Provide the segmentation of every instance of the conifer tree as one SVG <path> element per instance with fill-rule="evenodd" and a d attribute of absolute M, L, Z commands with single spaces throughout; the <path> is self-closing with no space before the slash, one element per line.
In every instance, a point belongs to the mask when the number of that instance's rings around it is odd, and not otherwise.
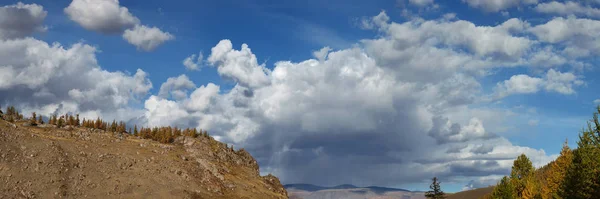
<path fill-rule="evenodd" d="M 39 125 L 40 124 L 44 124 L 44 123 L 43 119 L 41 115 L 39 115 L 38 120 Z"/>
<path fill-rule="evenodd" d="M 578 147 L 573 153 L 573 157 L 571 165 L 568 169 L 564 182 L 561 188 L 561 196 L 564 198 L 573 198 L 577 199 L 592 198 L 600 196 L 600 175 L 600 153 L 598 143 L 595 136 L 599 126 L 592 127 L 590 122 L 588 122 L 588 130 L 583 130 L 579 136 Z M 595 113 L 593 123 L 597 124 L 597 113 Z"/>
<path fill-rule="evenodd" d="M 441 190 L 440 186 L 440 182 L 438 181 L 437 177 L 435 177 L 432 179 L 432 183 L 430 186 L 430 191 L 427 191 L 425 194 L 426 197 L 430 199 L 444 199 L 446 198 L 445 193 Z"/>
<path fill-rule="evenodd" d="M 550 164 L 550 174 L 547 179 L 547 187 L 544 187 L 543 191 L 544 195 L 550 198 L 560 198 L 560 195 L 564 195 L 564 191 L 562 185 L 566 176 L 568 170 L 571 164 L 573 158 L 573 154 L 571 149 L 569 148 L 567 139 L 564 143 L 559 156 L 555 161 Z"/>
<path fill-rule="evenodd" d="M 494 188 L 492 192 L 491 197 L 493 199 L 514 199 L 516 198 L 515 189 L 514 185 L 510 182 L 510 179 L 506 176 L 504 176 L 498 184 Z"/>
<path fill-rule="evenodd" d="M 59 128 L 63 127 L 64 123 L 65 123 L 63 119 L 63 116 L 61 116 L 56 123 L 58 124 L 56 124 L 58 128 Z"/>
<path fill-rule="evenodd" d="M 515 194 L 520 198 L 526 198 L 524 197 L 532 198 L 537 193 L 534 193 L 535 187 L 534 181 L 534 168 L 531 161 L 529 159 L 524 153 L 515 160 L 512 167 L 510 179 L 515 189 Z"/>
<path fill-rule="evenodd" d="M 32 112 L 32 117 L 31 117 L 29 122 L 30 122 L 31 125 L 37 125 L 37 117 L 35 112 Z"/>

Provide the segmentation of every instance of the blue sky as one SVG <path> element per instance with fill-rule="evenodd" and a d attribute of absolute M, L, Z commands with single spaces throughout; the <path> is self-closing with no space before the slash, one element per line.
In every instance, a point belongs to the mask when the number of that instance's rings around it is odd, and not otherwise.
<path fill-rule="evenodd" d="M 595 100 L 600 98 L 595 89 L 599 86 L 596 53 L 599 48 L 588 45 L 598 41 L 592 29 L 574 30 L 577 26 L 556 31 L 579 38 L 553 39 L 554 35 L 534 30 L 556 26 L 541 27 L 558 17 L 573 18 L 597 26 L 599 16 L 574 10 L 557 11 L 549 6 L 560 6 L 569 2 L 504 0 L 500 5 L 485 1 L 394 0 L 372 1 L 352 0 L 310 1 L 274 1 L 262 0 L 240 1 L 108 1 L 127 10 L 140 21 L 123 28 L 129 30 L 139 26 L 155 27 L 173 36 L 149 51 L 125 39 L 120 32 L 108 34 L 88 28 L 64 10 L 74 3 L 68 0 L 21 1 L 42 6 L 47 13 L 36 26 L 47 28 L 43 31 L 31 31 L 15 36 L 5 36 L 4 41 L 26 42 L 23 38 L 30 37 L 48 44 L 59 42 L 65 50 L 80 44 L 92 46 L 96 51 L 91 53 L 97 64 L 74 66 L 88 70 L 99 68 L 117 79 L 105 86 L 80 80 L 76 84 L 92 86 L 88 87 L 58 88 L 5 78 L 0 84 L 0 94 L 13 97 L 0 97 L 2 103 L 15 103 L 24 110 L 36 110 L 41 113 L 80 111 L 91 117 L 97 115 L 125 120 L 131 123 L 154 125 L 153 120 L 161 124 L 205 128 L 225 142 L 248 148 L 259 161 L 263 173 L 272 172 L 281 177 L 284 183 L 312 183 L 323 185 L 354 183 L 360 186 L 376 185 L 425 190 L 430 176 L 436 172 L 423 171 L 416 177 L 396 168 L 410 168 L 419 155 L 436 159 L 443 154 L 413 150 L 410 158 L 400 150 L 389 145 L 402 145 L 404 141 L 393 142 L 376 138 L 367 148 L 387 155 L 374 155 L 370 161 L 388 160 L 395 163 L 368 164 L 356 153 L 338 153 L 330 148 L 346 149 L 348 143 L 330 142 L 314 142 L 315 139 L 338 139 L 359 143 L 363 135 L 390 136 L 373 132 L 389 132 L 393 139 L 413 140 L 412 136 L 422 136 L 418 142 L 433 144 L 435 135 L 430 119 L 440 116 L 467 129 L 476 129 L 477 123 L 468 123 L 473 118 L 483 123 L 485 134 L 497 134 L 512 151 L 506 153 L 530 153 L 535 161 L 547 162 L 557 153 L 566 137 L 573 147 L 579 131 L 594 111 Z M 391 52 L 387 58 L 374 50 L 380 47 L 368 43 L 379 39 L 398 45 L 413 45 L 414 49 L 434 43 L 429 49 L 451 51 L 489 64 L 476 70 L 465 69 L 454 68 L 442 77 L 459 75 L 465 83 L 472 77 L 478 88 L 474 90 L 442 86 L 431 73 L 444 70 L 448 63 L 431 63 L 423 65 L 393 57 L 397 46 L 384 52 Z M 352 93 L 344 93 L 343 88 L 359 90 L 351 79 L 329 77 L 329 69 L 341 73 L 349 68 L 370 67 L 370 62 L 376 65 L 362 79 L 381 70 L 379 77 L 389 75 L 395 86 L 381 87 L 379 106 L 393 107 L 397 113 L 389 113 Z M 469 183 L 491 184 L 506 171 L 508 160 L 493 162 L 497 169 L 452 175 L 452 170 L 477 161 L 460 162 L 445 161 L 427 166 L 443 170 L 439 175 L 450 179 L 445 188 L 450 192 L 461 190 Z M 382 167 L 404 179 L 396 182 L 392 179 L 377 180 L 379 173 L 364 172 L 348 178 L 320 179 L 318 173 L 307 175 L 308 170 L 291 165 L 297 157 L 311 165 L 306 168 L 341 167 L 336 162 L 357 163 L 357 168 L 347 168 L 332 176 L 350 175 L 360 166 Z M 471 23 L 482 32 L 445 37 L 445 33 L 417 32 L 427 38 L 417 41 L 397 39 L 409 34 L 406 30 L 419 31 L 424 22 L 437 22 L 436 26 L 459 32 L 457 21 Z M 401 105 L 410 94 L 399 91 L 401 83 L 416 85 L 414 92 L 429 86 L 451 92 L 456 88 L 457 96 L 449 95 L 413 104 L 418 110 Z M 464 144 L 469 150 L 490 141 L 479 140 L 477 130 L 458 141 L 439 141 L 458 139 L 437 129 L 448 138 L 435 138 L 440 151 L 445 147 Z M 468 40 L 486 34 L 485 28 L 498 27 L 512 18 L 525 24 L 518 30 L 504 31 L 499 29 L 491 40 Z M 535 65 L 532 56 L 547 47 L 567 63 Z M 321 117 L 323 109 L 331 109 L 333 116 L 321 121 L 339 118 L 326 123 L 272 119 L 269 114 L 285 117 Z M 158 96 L 164 82 L 184 74 L 179 84 L 174 83 L 166 93 L 177 91 L 186 93 L 180 100 L 172 96 Z M 125 98 L 125 102 L 115 101 L 111 107 L 93 99 L 100 90 L 114 88 L 109 100 Z M 425 117 L 424 126 L 394 127 L 400 119 L 412 116 Z M 200 70 L 189 70 L 182 64 L 185 58 L 203 52 Z M 343 130 L 363 121 L 379 119 L 380 123 L 369 129 Z M 571 45 L 590 51 L 590 55 L 575 56 L 567 55 L 565 49 Z M 254 93 L 246 103 L 247 111 L 236 106 L 239 93 Z M 523 52 L 514 50 L 514 37 L 531 41 Z M 330 47 L 328 58 L 320 62 L 312 53 L 326 47 Z M 297 103 L 283 96 L 295 93 L 308 93 L 322 89 L 325 93 L 296 96 Z M 574 2 L 582 8 L 598 11 L 596 2 Z M 286 71 L 285 83 L 276 88 L 278 71 Z M 514 87 L 500 85 L 519 75 L 528 81 L 515 81 Z M 134 80 L 136 74 L 152 83 L 148 89 Z M 42 91 L 52 93 L 55 97 L 41 100 L 33 99 Z M 114 89 L 115 81 L 134 82 L 130 87 Z M 349 49 L 357 49 L 369 60 L 350 56 Z M 317 61 L 325 71 L 304 65 L 307 60 Z M 68 82 L 68 76 L 49 76 L 46 84 L 52 84 L 54 78 Z M 458 105 L 438 105 L 450 103 L 444 100 L 453 97 L 460 98 Z M 552 69 L 567 80 L 549 79 Z M 0 20 L 0 36 L 11 29 Z M 213 48 L 222 47 L 229 55 L 220 57 Z M 507 36 L 507 40 L 498 47 L 490 43 L 503 39 L 495 36 Z M 16 5 L 17 1 L 2 0 L 0 6 Z M 243 54 L 242 44 L 247 44 L 252 51 L 248 54 Z M 165 107 L 174 115 L 155 114 Z M 340 92 L 339 96 L 325 94 L 328 88 Z M 415 71 L 422 76 L 409 78 L 404 75 Z M 256 72 L 251 75 L 236 74 L 236 70 Z M 406 29 L 387 28 L 414 23 Z M 375 16 L 389 17 L 381 25 Z M 33 63 L 54 58 L 39 56 Z M 279 61 L 290 61 L 293 66 L 285 67 Z M 62 62 L 57 62 L 55 68 L 68 68 Z M 26 68 L 33 65 L 24 63 L 13 68 Z M 139 87 L 144 95 L 132 97 Z M 300 85 L 310 85 L 313 89 L 302 90 Z M 231 41 L 233 49 L 228 49 L 225 40 Z M 305 108 L 284 109 L 298 104 Z M 321 74 L 334 80 L 319 80 Z M 405 157 L 392 160 L 393 153 Z M 482 100 L 493 96 L 502 96 L 489 101 Z M 81 95 L 73 94 L 70 90 L 82 91 Z M 117 75 L 117 71 L 126 72 L 123 77 Z M 73 9 L 86 9 L 84 0 L 82 6 Z M 491 147 L 499 151 L 504 145 Z M 286 141 L 287 133 L 295 134 Z M 365 23 L 376 24 L 368 29 Z M 497 54 L 510 57 L 498 59 Z M 423 121 L 409 119 L 415 124 Z M 582 69 L 576 64 L 587 64 Z M 257 118 L 257 112 L 266 115 Z M 146 74 L 136 73 L 139 68 Z M 453 18 L 443 18 L 453 14 Z M 472 75 L 479 72 L 485 75 Z"/>

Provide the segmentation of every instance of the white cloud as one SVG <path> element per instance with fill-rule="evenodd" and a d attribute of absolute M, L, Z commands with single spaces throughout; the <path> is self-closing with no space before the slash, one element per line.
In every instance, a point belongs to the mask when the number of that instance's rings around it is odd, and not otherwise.
<path fill-rule="evenodd" d="M 512 76 L 509 80 L 505 80 L 503 83 L 499 83 L 497 86 L 498 89 L 503 90 L 500 92 L 506 92 L 506 95 L 511 94 L 517 93 L 521 94 L 530 93 L 535 93 L 539 91 L 540 87 L 544 82 L 544 80 L 540 78 L 530 77 L 531 76 L 520 74 L 522 75 L 516 75 Z"/>
<path fill-rule="evenodd" d="M 594 8 L 589 5 L 582 5 L 578 2 L 571 1 L 563 2 L 551 1 L 553 2 L 542 3 L 538 4 L 535 8 L 536 12 L 551 14 L 556 14 L 565 16 L 572 15 L 591 17 L 597 18 L 600 17 L 600 9 Z"/>
<path fill-rule="evenodd" d="M 585 83 L 572 73 L 567 72 L 563 73 L 550 69 L 546 76 L 546 80 L 545 89 L 548 91 L 552 91 L 563 94 L 574 94 L 573 86 L 579 86 Z"/>
<path fill-rule="evenodd" d="M 536 93 L 540 90 L 543 89 L 549 92 L 555 92 L 566 95 L 573 94 L 575 93 L 574 86 L 579 86 L 585 83 L 572 73 L 568 72 L 563 73 L 550 68 L 546 74 L 546 75 L 543 79 L 541 78 L 531 77 L 527 75 L 522 74 L 513 76 L 508 80 L 498 83 L 495 88 L 496 94 L 501 98 L 513 94 L 525 94 Z"/>
<path fill-rule="evenodd" d="M 201 69 L 203 60 L 203 54 L 200 52 L 198 55 L 194 54 L 184 59 L 183 64 L 187 70 L 198 71 Z"/>
<path fill-rule="evenodd" d="M 162 45 L 164 42 L 175 39 L 175 37 L 169 33 L 162 31 L 156 27 L 151 28 L 143 25 L 136 25 L 134 28 L 125 30 L 123 34 L 123 38 L 129 43 L 135 46 L 139 49 L 145 51 L 151 51 L 155 50 L 158 46 Z"/>
<path fill-rule="evenodd" d="M 320 61 L 324 61 L 327 57 L 328 53 L 332 50 L 330 47 L 327 46 L 317 51 L 313 52 L 313 56 L 318 60 Z"/>
<path fill-rule="evenodd" d="M 23 37 L 28 36 L 35 32 L 42 32 L 46 31 L 46 27 L 42 25 L 47 13 L 42 6 L 35 4 L 24 4 L 20 2 L 16 4 L 0 7 L 0 39 L 8 39 L 19 38 Z"/>
<path fill-rule="evenodd" d="M 147 111 L 146 111 L 145 115 L 148 120 L 147 124 L 151 126 L 159 126 L 176 125 L 183 120 L 183 118 L 190 116 L 178 103 L 164 99 L 155 96 L 151 96 L 150 98 L 145 101 L 144 106 Z"/>
<path fill-rule="evenodd" d="M 270 83 L 268 76 L 270 72 L 264 65 L 259 65 L 256 57 L 248 46 L 247 44 L 242 44 L 240 51 L 234 49 L 230 40 L 221 40 L 216 46 L 211 49 L 211 53 L 207 61 L 212 65 L 217 67 L 218 73 L 222 76 L 233 80 L 243 86 L 246 86 L 250 88 L 255 88 L 264 86 Z"/>
<path fill-rule="evenodd" d="M 199 87 L 194 91 L 192 93 L 189 100 L 185 102 L 185 108 L 186 106 L 189 110 L 196 111 L 204 111 L 210 104 L 213 99 L 217 96 L 218 96 L 220 89 L 220 87 L 214 84 L 210 83 L 208 85 Z"/>
<path fill-rule="evenodd" d="M 597 99 L 592 102 L 595 104 L 600 104 L 600 99 Z"/>
<path fill-rule="evenodd" d="M 166 82 L 163 83 L 160 88 L 158 95 L 159 96 L 163 98 L 167 98 L 170 96 L 175 99 L 179 100 L 187 98 L 187 92 L 189 89 L 193 89 L 197 87 L 196 86 L 186 75 L 183 74 L 177 77 L 172 77 L 168 78 Z"/>
<path fill-rule="evenodd" d="M 537 4 L 539 0 L 461 0 L 466 3 L 470 6 L 472 7 L 481 9 L 488 12 L 496 12 L 519 6 Z"/>
<path fill-rule="evenodd" d="M 600 50 L 600 21 L 597 20 L 577 18 L 573 16 L 569 16 L 568 18 L 558 17 L 553 19 L 547 23 L 538 25 L 529 29 L 528 31 L 534 34 L 540 41 L 555 45 L 555 48 L 562 49 L 565 55 L 574 58 L 588 57 L 592 55 L 597 55 Z"/>
<path fill-rule="evenodd" d="M 103 69 L 98 65 L 95 54 L 97 50 L 93 47 L 79 42 L 67 48 L 57 43 L 50 45 L 46 42 L 30 38 L 22 39 L 0 40 L 0 101 L 13 104 L 21 108 L 33 110 L 44 110 L 38 113 L 46 115 L 56 112 L 95 112 L 95 115 L 110 115 L 115 118 L 126 120 L 131 119 L 132 115 L 114 114 L 116 110 L 127 109 L 130 102 L 144 98 L 152 86 L 145 72 L 138 69 L 134 75 L 121 72 L 111 72 Z M 130 114 L 135 114 L 135 111 L 129 111 Z"/>
<path fill-rule="evenodd" d="M 73 0 L 64 11 L 69 17 L 72 20 L 76 22 L 84 28 L 89 30 L 107 34 L 120 34 L 126 29 L 130 28 L 140 23 L 139 19 L 131 14 L 128 9 L 119 5 L 119 0 Z"/>
<path fill-rule="evenodd" d="M 439 44 L 457 48 L 464 47 L 473 53 L 479 56 L 488 56 L 498 54 L 508 57 L 520 57 L 532 45 L 532 41 L 524 37 L 513 36 L 510 32 L 518 32 L 527 28 L 530 25 L 526 22 L 514 18 L 508 20 L 500 25 L 494 27 L 478 26 L 470 22 L 461 20 L 452 22 L 442 21 L 424 21 L 416 20 L 400 24 L 393 23 L 385 30 L 390 36 L 398 42 L 405 42 L 406 44 L 413 45 L 417 43 L 423 43 L 429 45 L 434 45 Z"/>

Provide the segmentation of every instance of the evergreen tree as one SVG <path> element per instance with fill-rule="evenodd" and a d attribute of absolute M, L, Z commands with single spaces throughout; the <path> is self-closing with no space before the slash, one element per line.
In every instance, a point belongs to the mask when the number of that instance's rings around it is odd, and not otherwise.
<path fill-rule="evenodd" d="M 511 182 L 514 186 L 515 190 L 515 194 L 520 198 L 532 198 L 535 194 L 534 172 L 535 170 L 532 163 L 526 155 L 522 154 L 515 160 L 513 164 L 510 178 Z"/>
<path fill-rule="evenodd" d="M 440 186 L 440 182 L 438 181 L 437 177 L 434 177 L 432 180 L 432 185 L 431 183 L 430 188 L 431 190 L 426 192 L 425 195 L 427 198 L 432 199 L 442 199 L 446 198 L 445 193 L 441 190 Z"/>
<path fill-rule="evenodd" d="M 594 143 L 593 130 L 590 123 L 588 123 L 588 130 L 583 130 L 579 137 L 578 148 L 573 153 L 573 157 L 571 165 L 568 169 L 564 182 L 561 188 L 561 196 L 564 198 L 572 198 L 576 199 L 593 198 L 600 195 L 600 187 L 598 182 L 600 173 L 600 154 L 597 147 Z"/>
<path fill-rule="evenodd" d="M 39 125 L 40 124 L 44 124 L 44 123 L 43 119 L 41 115 L 39 115 L 38 120 Z"/>
<path fill-rule="evenodd" d="M 56 123 L 57 127 L 59 128 L 63 127 L 65 122 L 64 123 L 63 116 L 61 116 Z"/>
<path fill-rule="evenodd" d="M 492 199 L 514 199 L 516 198 L 515 189 L 514 185 L 510 182 L 510 179 L 506 176 L 505 175 L 493 190 L 491 196 Z"/>
<path fill-rule="evenodd" d="M 32 117 L 31 117 L 29 122 L 30 122 L 31 125 L 37 125 L 37 117 L 35 112 L 32 112 Z"/>

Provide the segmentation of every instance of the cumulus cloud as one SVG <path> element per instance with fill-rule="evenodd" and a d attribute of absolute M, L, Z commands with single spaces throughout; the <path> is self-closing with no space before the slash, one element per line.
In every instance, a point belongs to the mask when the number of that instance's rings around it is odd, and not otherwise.
<path fill-rule="evenodd" d="M 184 59 L 183 64 L 187 70 L 198 71 L 199 71 L 202 66 L 203 56 L 203 54 L 201 53 L 197 54 L 199 55 L 194 54 Z"/>
<path fill-rule="evenodd" d="M 466 3 L 471 7 L 478 8 L 488 12 L 496 12 L 508 9 L 514 7 L 525 5 L 533 5 L 538 3 L 538 0 L 461 0 Z"/>
<path fill-rule="evenodd" d="M 556 49 L 560 49 L 566 56 L 573 58 L 584 58 L 596 55 L 600 52 L 600 47 L 599 43 L 600 39 L 600 21 L 597 20 L 578 18 L 574 16 L 570 16 L 566 18 L 557 17 L 544 24 L 541 24 L 531 28 L 528 31 L 535 35 L 539 40 L 548 44 L 553 44 Z"/>
<path fill-rule="evenodd" d="M 23 37 L 28 36 L 35 32 L 42 32 L 46 31 L 46 27 L 42 25 L 47 13 L 42 6 L 35 4 L 24 4 L 20 2 L 16 4 L 0 7 L 0 39 L 10 39 L 19 38 Z"/>
<path fill-rule="evenodd" d="M 92 116 L 99 116 L 103 115 L 125 120 L 130 119 L 134 116 L 118 110 L 126 110 L 131 102 L 143 99 L 152 87 L 147 74 L 143 71 L 138 69 L 133 75 L 127 73 L 106 71 L 99 66 L 95 55 L 96 51 L 94 47 L 81 43 L 77 43 L 69 47 L 64 47 L 57 43 L 51 45 L 45 42 L 31 38 L 0 40 L 0 101 L 13 104 L 20 108 L 31 110 L 36 110 L 43 115 L 47 115 L 57 112 L 78 112 Z M 136 111 L 127 111 L 131 114 L 136 114 Z"/>
<path fill-rule="evenodd" d="M 211 84 L 197 88 L 187 99 L 175 101 L 153 98 L 147 103 L 168 106 L 177 110 L 171 118 L 181 118 L 189 123 L 195 123 L 198 128 L 208 129 L 221 140 L 250 150 L 260 163 L 263 172 L 275 172 L 285 183 L 302 182 L 325 184 L 354 183 L 361 185 L 413 182 L 428 178 L 434 171 L 443 177 L 454 178 L 461 175 L 476 178 L 493 174 L 507 174 L 514 158 L 521 153 L 529 154 L 538 164 L 552 160 L 544 151 L 512 145 L 509 141 L 489 131 L 485 122 L 497 121 L 500 114 L 490 113 L 497 117 L 490 117 L 480 114 L 467 114 L 469 118 L 457 117 L 444 111 L 454 107 L 462 107 L 472 102 L 481 85 L 471 76 L 458 71 L 467 70 L 457 67 L 438 77 L 429 74 L 430 80 L 406 78 L 398 73 L 418 69 L 415 62 L 401 62 L 397 65 L 391 65 L 390 59 L 364 49 L 374 48 L 382 43 L 363 40 L 363 49 L 358 47 L 334 51 L 326 48 L 315 53 L 315 58 L 299 62 L 277 61 L 271 71 L 256 63 L 256 57 L 245 44 L 240 50 L 233 50 L 230 40 L 222 40 L 212 50 L 208 61 L 217 67 L 230 68 L 219 72 L 223 77 L 234 80 L 238 85 L 222 94 L 218 86 Z M 476 60 L 479 56 L 475 50 L 463 56 Z M 148 106 L 148 113 L 155 109 L 160 106 Z M 250 71 L 243 75 L 235 70 Z M 148 120 L 154 120 L 152 114 L 148 114 Z M 391 42 L 395 42 L 396 38 L 390 37 Z M 159 118 L 171 117 L 165 114 Z M 374 169 L 363 170 L 367 166 Z"/>
<path fill-rule="evenodd" d="M 600 99 L 597 99 L 592 102 L 595 104 L 600 104 Z"/>
<path fill-rule="evenodd" d="M 147 51 L 151 51 L 155 50 L 158 46 L 162 45 L 164 42 L 175 39 L 175 37 L 169 33 L 161 31 L 158 27 L 149 27 L 142 25 L 136 25 L 134 28 L 125 30 L 123 34 L 123 38 L 129 43 L 135 46 L 140 50 Z"/>
<path fill-rule="evenodd" d="M 141 25 L 139 19 L 129 12 L 127 8 L 119 5 L 119 0 L 73 0 L 69 6 L 63 10 L 71 20 L 77 23 L 88 30 L 106 34 L 122 34 L 123 39 L 135 46 L 139 50 L 148 51 L 152 51 L 167 41 L 175 39 L 175 36 L 156 27 L 149 27 L 145 25 Z"/>
<path fill-rule="evenodd" d="M 571 15 L 583 16 L 596 18 L 600 17 L 600 9 L 594 8 L 589 5 L 583 5 L 578 2 L 571 1 L 563 2 L 552 1 L 552 2 L 541 3 L 536 6 L 535 9 L 537 12 L 549 14 L 554 14 L 566 16 Z"/>
<path fill-rule="evenodd" d="M 95 31 L 106 34 L 120 34 L 126 29 L 130 28 L 140 23 L 139 19 L 131 14 L 127 8 L 119 5 L 119 0 L 73 0 L 64 11 L 68 16 L 69 18 L 88 30 Z"/>
<path fill-rule="evenodd" d="M 158 96 L 162 97 L 163 98 L 167 98 L 170 96 L 173 98 L 178 100 L 187 98 L 187 92 L 189 89 L 193 89 L 197 87 L 196 86 L 187 76 L 182 74 L 181 76 L 168 78 L 167 81 L 162 84 L 159 91 Z"/>
<path fill-rule="evenodd" d="M 269 80 L 268 76 L 270 72 L 263 64 L 259 65 L 256 57 L 246 43 L 241 45 L 241 50 L 234 50 L 231 41 L 227 40 L 221 40 L 216 46 L 211 49 L 211 53 L 207 61 L 212 65 L 217 67 L 218 73 L 222 76 L 233 80 L 243 86 L 246 86 L 250 88 L 257 88 L 269 84 Z"/>
<path fill-rule="evenodd" d="M 574 86 L 579 86 L 585 83 L 572 73 L 568 72 L 563 73 L 550 68 L 546 74 L 544 78 L 531 77 L 527 75 L 522 74 L 513 76 L 509 79 L 497 84 L 495 88 L 496 92 L 499 97 L 504 97 L 513 94 L 524 94 L 535 93 L 542 89 L 543 89 L 549 92 L 555 92 L 567 95 L 575 93 Z"/>

